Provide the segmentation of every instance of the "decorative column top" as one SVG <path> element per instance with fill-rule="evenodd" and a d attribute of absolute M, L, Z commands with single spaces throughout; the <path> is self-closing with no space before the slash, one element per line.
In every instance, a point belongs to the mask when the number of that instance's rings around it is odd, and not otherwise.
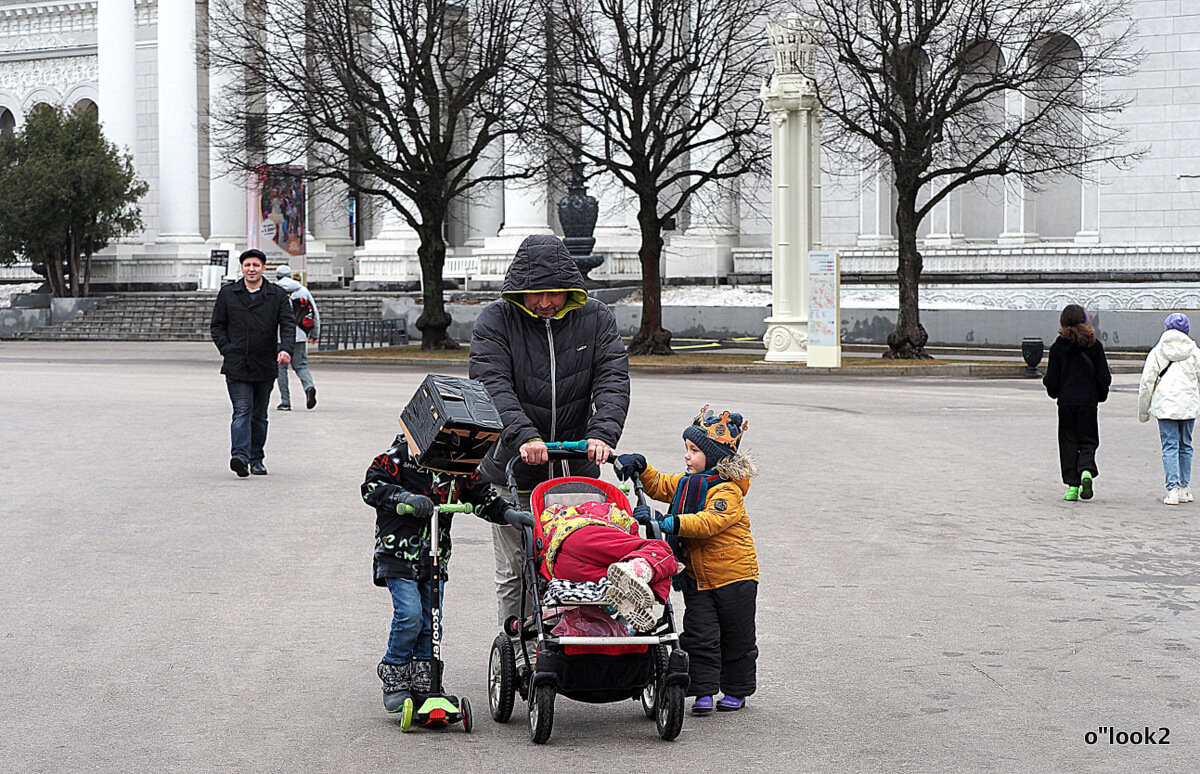
<path fill-rule="evenodd" d="M 767 22 L 767 35 L 774 53 L 776 74 L 799 74 L 810 80 L 815 80 L 815 54 L 818 43 L 815 31 L 796 14 L 791 14 L 781 23 Z"/>
<path fill-rule="evenodd" d="M 816 108 L 816 54 L 818 43 L 817 30 L 798 15 L 790 14 L 781 22 L 768 21 L 766 32 L 774 57 L 775 70 L 769 84 L 764 84 L 761 97 L 768 102 L 768 110 L 793 110 L 803 108 L 812 109 Z"/>

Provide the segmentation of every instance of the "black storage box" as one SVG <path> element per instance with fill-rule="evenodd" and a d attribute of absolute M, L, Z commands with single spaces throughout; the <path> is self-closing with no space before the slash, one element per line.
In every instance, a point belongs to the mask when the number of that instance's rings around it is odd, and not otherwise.
<path fill-rule="evenodd" d="M 399 420 L 413 458 L 425 468 L 466 476 L 474 472 L 493 443 L 498 440 L 503 426 L 500 416 L 482 383 L 469 379 L 440 375 L 429 375 L 402 411 Z"/>

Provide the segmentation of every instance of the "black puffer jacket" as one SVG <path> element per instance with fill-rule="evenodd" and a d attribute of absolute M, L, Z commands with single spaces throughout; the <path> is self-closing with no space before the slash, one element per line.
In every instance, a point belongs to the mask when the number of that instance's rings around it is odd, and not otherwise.
<path fill-rule="evenodd" d="M 276 380 L 278 373 L 277 355 L 281 351 L 286 351 L 290 356 L 293 352 L 295 340 L 295 319 L 288 293 L 277 285 L 264 280 L 259 291 L 252 293 L 247 290 L 243 278 L 221 288 L 214 305 L 210 328 L 211 338 L 223 357 L 221 373 L 237 381 L 258 382 Z"/>
<path fill-rule="evenodd" d="M 561 239 L 550 235 L 534 235 L 523 241 L 506 276 L 500 300 L 486 306 L 475 323 L 471 339 L 469 376 L 485 384 L 505 425 L 500 439 L 478 469 L 485 480 L 504 484 L 505 466 L 523 444 L 538 437 L 545 441 L 570 441 L 595 438 L 615 447 L 621 435 L 629 406 L 628 359 L 612 312 L 605 304 L 587 296 L 580 273 Z M 559 314 L 550 319 L 541 319 L 520 303 L 524 291 L 568 291 L 567 303 Z M 518 461 L 514 468 L 519 486 L 526 490 L 549 476 L 547 467 L 531 468 Z M 569 466 L 574 475 L 598 476 L 598 465 L 577 460 Z"/>

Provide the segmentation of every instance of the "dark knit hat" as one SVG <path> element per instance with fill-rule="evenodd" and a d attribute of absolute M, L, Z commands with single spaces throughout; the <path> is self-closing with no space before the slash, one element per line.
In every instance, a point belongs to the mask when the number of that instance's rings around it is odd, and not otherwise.
<path fill-rule="evenodd" d="M 690 426 L 683 430 L 682 437 L 696 445 L 706 455 L 706 469 L 712 469 L 722 460 L 736 453 L 742 436 L 748 427 L 748 421 L 744 420 L 741 414 L 725 411 L 718 415 L 711 411 L 707 403 Z"/>

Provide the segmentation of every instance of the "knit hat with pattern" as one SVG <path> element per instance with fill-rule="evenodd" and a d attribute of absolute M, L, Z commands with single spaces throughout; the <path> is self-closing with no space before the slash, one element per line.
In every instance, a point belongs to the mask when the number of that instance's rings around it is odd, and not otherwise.
<path fill-rule="evenodd" d="M 711 411 L 706 403 L 690 426 L 684 429 L 682 437 L 696 445 L 705 454 L 707 469 L 712 469 L 722 460 L 736 453 L 742 436 L 748 427 L 748 422 L 739 414 L 725 411 L 718 415 Z"/>

